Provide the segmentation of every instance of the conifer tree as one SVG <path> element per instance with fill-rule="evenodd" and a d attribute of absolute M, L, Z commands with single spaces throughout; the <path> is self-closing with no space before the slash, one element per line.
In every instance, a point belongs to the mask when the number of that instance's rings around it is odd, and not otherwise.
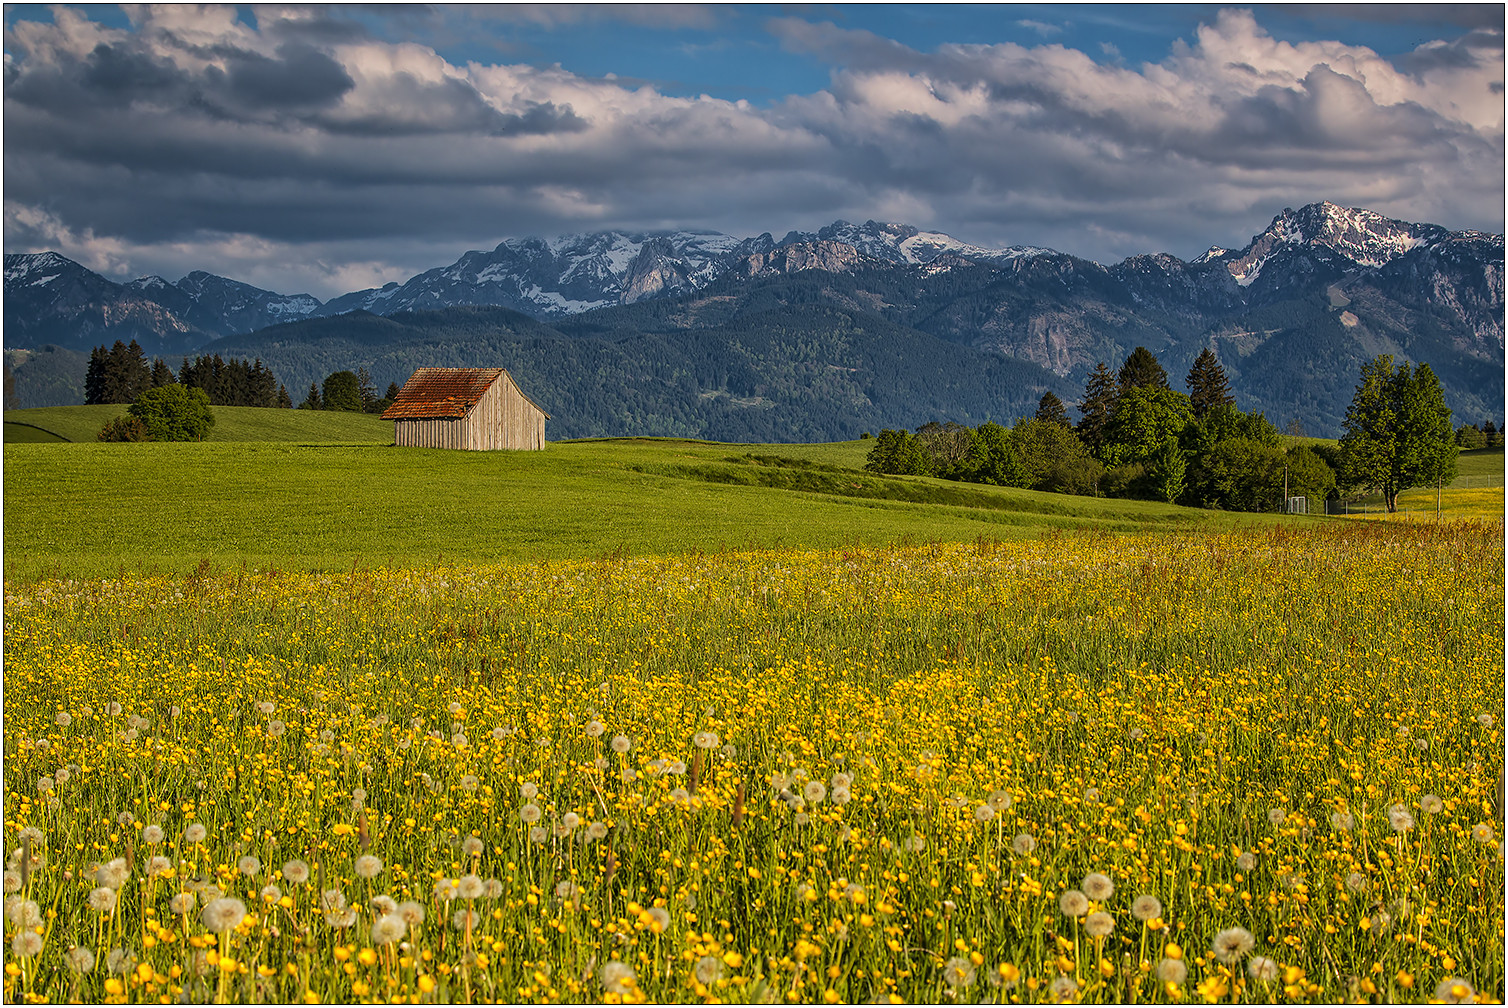
<path fill-rule="evenodd" d="M 156 388 L 175 383 L 177 379 L 174 375 L 172 370 L 161 357 L 153 360 L 150 383 L 152 388 Z"/>
<path fill-rule="evenodd" d="M 311 382 L 307 396 L 303 403 L 299 405 L 299 409 L 322 410 L 323 406 L 320 394 L 319 384 Z"/>
<path fill-rule="evenodd" d="M 1050 389 L 1044 393 L 1039 402 L 1034 419 L 1050 423 L 1056 423 L 1066 427 L 1072 426 L 1063 403 Z"/>
<path fill-rule="evenodd" d="M 1119 391 L 1115 378 L 1101 361 L 1086 382 L 1084 397 L 1079 404 L 1081 419 L 1077 429 L 1084 443 L 1093 451 L 1097 452 L 1104 445 L 1104 431 L 1114 413 Z"/>
<path fill-rule="evenodd" d="M 1189 391 L 1195 418 L 1202 418 L 1210 409 L 1222 405 L 1234 405 L 1234 399 L 1226 376 L 1213 351 L 1206 346 L 1199 354 L 1186 378 L 1186 385 Z"/>
<path fill-rule="evenodd" d="M 1119 391 L 1124 392 L 1129 389 L 1138 387 L 1170 389 L 1167 374 L 1153 354 L 1144 347 L 1137 346 L 1122 365 L 1118 378 Z"/>
<path fill-rule="evenodd" d="M 293 403 L 285 385 L 279 383 L 278 388 L 276 402 L 277 408 L 289 409 L 293 407 Z"/>

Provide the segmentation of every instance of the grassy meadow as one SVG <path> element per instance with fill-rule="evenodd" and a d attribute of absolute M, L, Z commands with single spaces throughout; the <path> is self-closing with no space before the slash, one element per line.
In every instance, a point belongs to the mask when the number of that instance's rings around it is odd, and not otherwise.
<path fill-rule="evenodd" d="M 1228 514 L 860 473 L 868 442 L 772 447 L 648 439 L 555 443 L 537 454 L 398 450 L 379 437 L 301 438 L 285 430 L 268 439 L 183 445 L 8 443 L 5 448 L 5 994 L 8 1002 L 526 1002 L 1359 1003 L 1504 1000 L 1502 521 L 1427 523 Z M 1500 478 L 1502 452 L 1462 460 Z"/>

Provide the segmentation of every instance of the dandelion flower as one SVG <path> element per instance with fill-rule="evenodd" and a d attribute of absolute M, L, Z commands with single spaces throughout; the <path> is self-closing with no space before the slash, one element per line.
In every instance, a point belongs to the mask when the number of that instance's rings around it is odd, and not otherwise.
<path fill-rule="evenodd" d="M 601 967 L 599 975 L 604 991 L 609 994 L 626 995 L 632 993 L 637 984 L 637 976 L 633 968 L 619 960 L 610 960 Z"/>
<path fill-rule="evenodd" d="M 1432 794 L 1426 794 L 1420 798 L 1418 805 L 1419 809 L 1428 814 L 1437 814 L 1443 811 L 1444 807 L 1443 801 L 1437 796 Z"/>
<path fill-rule="evenodd" d="M 1085 921 L 1085 932 L 1092 938 L 1103 938 L 1109 935 L 1114 927 L 1114 918 L 1109 914 L 1102 911 L 1097 911 L 1088 915 Z"/>
<path fill-rule="evenodd" d="M 297 859 L 286 862 L 282 867 L 281 872 L 284 879 L 293 885 L 300 885 L 308 881 L 310 870 L 308 864 L 301 860 Z"/>
<path fill-rule="evenodd" d="M 23 958 L 32 957 L 38 955 L 42 948 L 42 938 L 30 929 L 18 931 L 12 941 L 11 949 L 15 956 Z"/>
<path fill-rule="evenodd" d="M 723 976 L 723 962 L 715 956 L 705 955 L 697 960 L 693 969 L 693 975 L 698 982 L 709 987 L 716 983 Z"/>
<path fill-rule="evenodd" d="M 130 874 L 124 858 L 117 858 L 98 867 L 95 872 L 96 881 L 102 886 L 117 890 L 123 886 Z"/>
<path fill-rule="evenodd" d="M 1156 970 L 1159 981 L 1170 984 L 1179 985 L 1183 984 L 1187 977 L 1187 966 L 1181 959 L 1165 958 L 1159 961 Z"/>
<path fill-rule="evenodd" d="M 611 749 L 618 754 L 626 754 L 632 747 L 632 740 L 624 735 L 620 734 L 614 736 L 610 743 Z"/>
<path fill-rule="evenodd" d="M 241 874 L 250 877 L 254 877 L 261 871 L 261 862 L 254 856 L 248 855 L 240 858 L 237 863 L 237 867 Z"/>
<path fill-rule="evenodd" d="M 1102 873 L 1091 873 L 1084 878 L 1082 885 L 1082 890 L 1087 897 L 1097 902 L 1102 902 L 1110 897 L 1114 891 L 1114 884 L 1108 876 Z"/>
<path fill-rule="evenodd" d="M 1049 994 L 1055 1002 L 1066 1002 L 1077 994 L 1079 989 L 1078 984 L 1073 976 L 1058 976 L 1049 986 Z"/>
<path fill-rule="evenodd" d="M 1476 994 L 1474 986 L 1464 979 L 1457 977 L 1452 977 L 1442 981 L 1435 989 L 1435 999 L 1445 1004 L 1472 1003 Z"/>
<path fill-rule="evenodd" d="M 203 842 L 207 835 L 207 829 L 201 824 L 195 823 L 188 826 L 184 831 L 183 836 L 185 841 L 192 845 L 198 844 Z"/>
<path fill-rule="evenodd" d="M 1036 843 L 1035 838 L 1029 834 L 1025 833 L 1020 833 L 1013 838 L 1011 845 L 1013 852 L 1021 856 L 1029 855 L 1034 850 Z"/>
<path fill-rule="evenodd" d="M 1155 895 L 1144 894 L 1137 897 L 1132 903 L 1131 912 L 1136 919 L 1145 922 L 1161 917 L 1163 907 Z"/>
<path fill-rule="evenodd" d="M 1068 889 L 1059 896 L 1059 907 L 1062 914 L 1069 917 L 1078 917 L 1084 915 L 1088 910 L 1088 900 L 1085 893 L 1077 889 Z"/>
<path fill-rule="evenodd" d="M 403 918 L 395 913 L 388 913 L 378 918 L 373 924 L 371 930 L 371 939 L 375 945 L 391 945 L 403 938 L 407 930 L 407 926 Z"/>
<path fill-rule="evenodd" d="M 1254 947 L 1255 940 L 1250 931 L 1240 927 L 1233 927 L 1218 932 L 1214 940 L 1212 951 L 1216 959 L 1223 963 L 1229 964 L 1238 960 Z"/>
<path fill-rule="evenodd" d="M 1348 812 L 1338 812 L 1340 811 L 1331 814 L 1330 821 L 1332 826 L 1335 830 L 1343 832 L 1348 831 L 1354 828 L 1355 822 L 1354 816 Z"/>
<path fill-rule="evenodd" d="M 960 956 L 956 956 L 947 960 L 944 966 L 943 977 L 948 986 L 954 988 L 967 988 L 974 984 L 976 976 L 976 968 L 970 959 Z"/>
<path fill-rule="evenodd" d="M 96 958 L 92 950 L 84 947 L 77 947 L 68 951 L 65 958 L 68 968 L 73 972 L 80 975 L 88 974 L 93 971 L 96 963 Z"/>
<path fill-rule="evenodd" d="M 358 856 L 354 863 L 355 873 L 363 879 L 373 879 L 383 871 L 383 862 L 379 857 L 369 854 Z"/>
<path fill-rule="evenodd" d="M 1395 832 L 1402 833 L 1413 829 L 1415 824 L 1412 814 L 1401 804 L 1395 804 L 1388 811 L 1389 824 Z"/>
<path fill-rule="evenodd" d="M 1262 956 L 1253 956 L 1248 965 L 1248 974 L 1252 979 L 1262 983 L 1270 983 L 1276 979 L 1280 969 L 1277 963 L 1270 958 Z"/>
<path fill-rule="evenodd" d="M 210 932 L 223 933 L 234 929 L 247 915 L 246 907 L 240 900 L 229 897 L 223 897 L 206 905 L 200 915 L 201 922 Z"/>
<path fill-rule="evenodd" d="M 92 909 L 102 914 L 112 912 L 117 904 L 117 894 L 114 889 L 107 887 L 100 887 L 92 890 L 87 897 L 87 902 Z"/>

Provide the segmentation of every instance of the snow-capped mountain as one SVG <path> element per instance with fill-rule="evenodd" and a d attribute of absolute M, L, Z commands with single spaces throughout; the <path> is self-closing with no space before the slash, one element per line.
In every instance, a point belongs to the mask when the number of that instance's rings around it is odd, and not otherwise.
<path fill-rule="evenodd" d="M 815 233 L 789 232 L 779 244 L 783 246 L 826 241 L 849 245 L 862 255 L 884 262 L 915 265 L 927 264 L 947 253 L 973 261 L 1004 262 L 1021 257 L 1046 253 L 1052 250 L 1023 246 L 1015 246 L 1003 249 L 990 249 L 966 243 L 940 232 L 924 231 L 909 225 L 868 220 L 862 226 L 839 220 Z"/>
<path fill-rule="evenodd" d="M 339 296 L 323 306 L 319 314 L 331 315 L 361 308 L 379 314 L 470 305 L 500 305 L 540 317 L 560 317 L 614 304 L 623 304 L 701 287 L 719 275 L 740 250 L 758 244 L 713 232 L 667 232 L 629 233 L 612 231 L 550 238 L 529 237 L 504 240 L 492 252 L 469 251 L 452 265 L 429 270 L 401 283 Z"/>
<path fill-rule="evenodd" d="M 1295 209 L 1287 208 L 1240 252 L 1212 248 L 1198 262 L 1222 262 L 1238 284 L 1248 287 L 1257 281 L 1270 261 L 1299 254 L 1339 263 L 1347 267 L 1379 268 L 1417 247 L 1435 242 L 1452 234 L 1444 228 L 1430 224 L 1415 224 L 1387 218 L 1370 210 L 1343 208 L 1327 201 Z"/>

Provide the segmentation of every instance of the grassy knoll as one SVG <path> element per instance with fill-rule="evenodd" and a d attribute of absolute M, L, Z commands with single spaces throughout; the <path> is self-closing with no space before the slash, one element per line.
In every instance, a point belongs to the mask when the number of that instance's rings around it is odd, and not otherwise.
<path fill-rule="evenodd" d="M 208 440 L 213 442 L 282 441 L 352 443 L 392 443 L 393 424 L 374 416 L 354 413 L 236 407 L 213 407 L 215 423 Z M 124 404 L 49 407 L 4 411 L 4 439 L 7 443 L 59 441 L 94 442 L 99 430 L 110 420 L 127 412 Z"/>
<path fill-rule="evenodd" d="M 901 477 L 878 478 L 825 461 L 862 458 L 865 441 L 846 446 L 741 446 L 658 440 L 614 440 L 550 444 L 542 453 L 466 453 L 372 445 L 227 444 L 12 444 L 6 446 L 5 571 L 8 578 L 105 575 L 125 571 L 186 571 L 201 563 L 319 570 L 375 565 L 412 566 L 749 548 L 812 547 L 1017 537 L 1076 527 L 1112 531 L 1225 528 L 1276 521 L 1275 517 L 1193 510 L 1145 502 L 1083 498 Z"/>

